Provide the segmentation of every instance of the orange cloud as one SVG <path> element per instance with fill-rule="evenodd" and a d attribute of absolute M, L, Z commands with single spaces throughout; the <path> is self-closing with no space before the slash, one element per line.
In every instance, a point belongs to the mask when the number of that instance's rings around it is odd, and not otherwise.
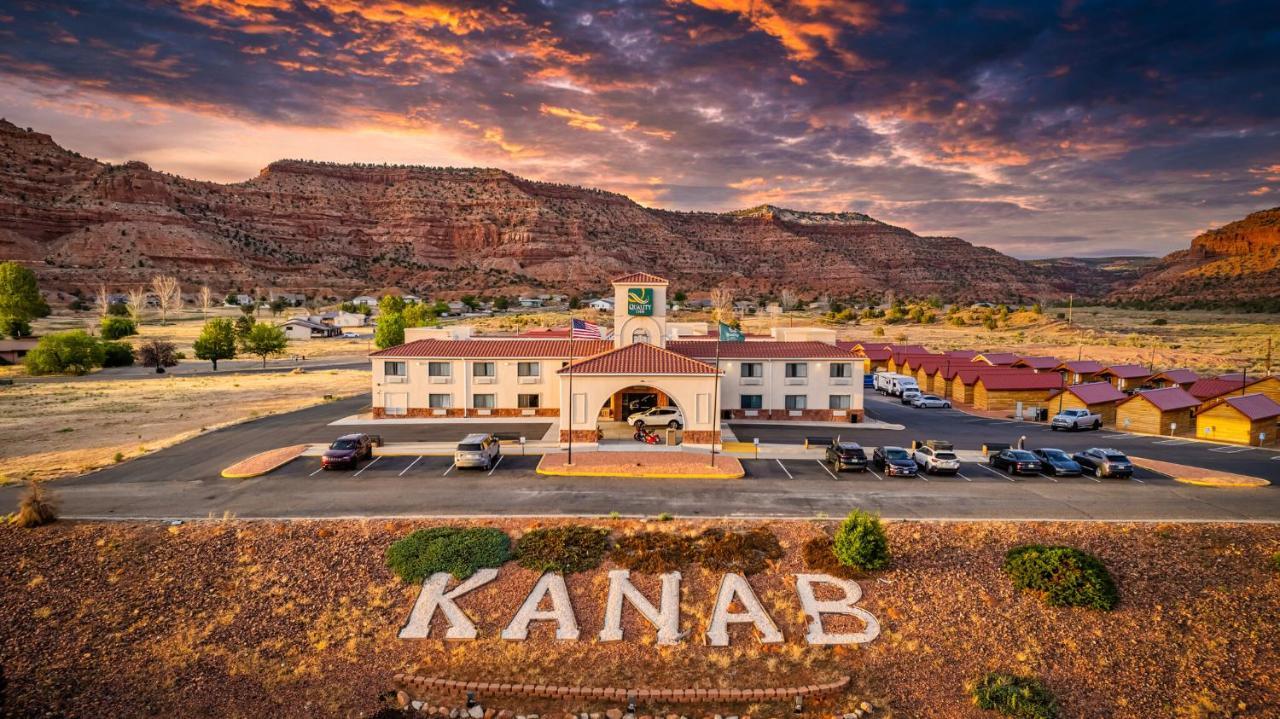
<path fill-rule="evenodd" d="M 792 4 L 777 5 L 769 0 L 685 0 L 705 9 L 737 14 L 761 31 L 777 39 L 792 59 L 804 62 L 816 60 L 823 48 L 839 57 L 845 69 L 863 69 L 869 65 L 853 52 L 839 45 L 839 36 L 845 29 L 866 29 L 875 25 L 878 11 L 876 5 L 852 0 L 805 0 Z"/>
<path fill-rule="evenodd" d="M 540 113 L 566 119 L 568 126 L 595 132 L 605 131 L 606 127 L 600 123 L 602 116 L 588 115 L 573 109 L 558 107 L 542 104 L 539 109 Z"/>

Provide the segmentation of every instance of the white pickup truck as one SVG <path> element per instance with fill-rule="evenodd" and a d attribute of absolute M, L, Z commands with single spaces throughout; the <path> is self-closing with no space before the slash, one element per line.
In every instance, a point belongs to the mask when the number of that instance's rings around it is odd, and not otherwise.
<path fill-rule="evenodd" d="M 1065 409 L 1053 417 L 1050 422 L 1051 431 L 1066 430 L 1099 429 L 1102 425 L 1102 417 L 1098 414 L 1090 412 L 1086 409 Z"/>

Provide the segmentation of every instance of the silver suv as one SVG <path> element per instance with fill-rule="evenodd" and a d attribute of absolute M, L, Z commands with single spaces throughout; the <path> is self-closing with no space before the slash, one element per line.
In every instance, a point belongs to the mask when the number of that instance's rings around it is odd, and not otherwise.
<path fill-rule="evenodd" d="M 475 433 L 466 436 L 456 447 L 454 465 L 459 468 L 479 468 L 487 470 L 492 469 L 497 463 L 501 455 L 500 441 L 492 434 Z"/>

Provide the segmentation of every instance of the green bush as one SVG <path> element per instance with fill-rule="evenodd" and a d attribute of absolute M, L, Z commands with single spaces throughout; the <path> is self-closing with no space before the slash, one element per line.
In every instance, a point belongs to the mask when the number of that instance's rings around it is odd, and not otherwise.
<path fill-rule="evenodd" d="M 609 548 L 608 529 L 573 525 L 530 530 L 519 539 L 514 556 L 520 566 L 540 572 L 554 571 L 567 574 L 590 570 L 599 566 Z"/>
<path fill-rule="evenodd" d="M 0 337 L 7 336 L 14 339 L 18 339 L 31 336 L 32 332 L 30 324 L 27 320 L 16 317 L 0 317 Z"/>
<path fill-rule="evenodd" d="M 1271 566 L 1274 571 L 1280 572 L 1280 552 L 1275 552 L 1271 557 Z"/>
<path fill-rule="evenodd" d="M 511 554 L 510 540 L 504 531 L 489 528 L 434 527 L 416 531 L 389 546 L 385 556 L 387 565 L 406 582 L 418 582 L 435 573 L 448 572 L 458 579 L 466 579 L 482 568 L 499 566 L 508 560 Z"/>
<path fill-rule="evenodd" d="M 84 330 L 73 330 L 46 335 L 41 338 L 36 346 L 26 356 L 23 361 L 28 373 L 35 375 L 69 373 L 82 375 L 94 368 L 102 365 L 104 357 L 102 343 L 95 337 L 88 335 Z"/>
<path fill-rule="evenodd" d="M 127 336 L 137 334 L 136 326 L 132 320 L 128 318 L 109 316 L 101 319 L 100 337 L 105 340 L 117 340 Z"/>
<path fill-rule="evenodd" d="M 862 570 L 873 570 L 882 568 L 888 565 L 890 556 L 887 537 L 882 524 L 878 516 L 855 509 L 847 517 L 838 529 L 834 539 L 834 554 L 842 564 Z"/>
<path fill-rule="evenodd" d="M 1105 566 L 1094 556 L 1070 547 L 1060 546 L 1024 545 L 1012 549 L 1006 554 L 1003 569 L 1012 579 L 1016 588 L 1034 590 L 1044 592 L 1046 602 L 1052 606 L 1076 606 L 1104 610 L 1112 610 L 1118 601 L 1118 594 L 1114 583 Z"/>
<path fill-rule="evenodd" d="M 103 354 L 103 360 L 102 364 L 103 368 L 132 366 L 134 363 L 134 356 L 132 348 L 128 343 L 124 342 L 102 342 Z"/>
<path fill-rule="evenodd" d="M 1020 719 L 1056 719 L 1060 713 L 1056 700 L 1046 687 L 1036 679 L 995 672 L 984 676 L 970 686 L 970 693 L 976 706 L 985 710 L 994 710 L 1003 715 Z"/>

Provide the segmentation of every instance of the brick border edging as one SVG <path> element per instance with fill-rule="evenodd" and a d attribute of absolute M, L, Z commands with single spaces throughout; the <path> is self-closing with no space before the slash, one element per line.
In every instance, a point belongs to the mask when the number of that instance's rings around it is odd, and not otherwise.
<path fill-rule="evenodd" d="M 396 688 L 417 699 L 424 697 L 414 695 L 430 689 L 485 694 L 562 699 L 584 699 L 625 701 L 629 699 L 681 703 L 697 703 L 711 701 L 766 701 L 818 696 L 839 692 L 850 684 L 852 678 L 846 674 L 834 682 L 796 687 L 733 689 L 658 689 L 636 688 L 580 687 L 452 680 L 399 673 L 393 679 Z"/>

